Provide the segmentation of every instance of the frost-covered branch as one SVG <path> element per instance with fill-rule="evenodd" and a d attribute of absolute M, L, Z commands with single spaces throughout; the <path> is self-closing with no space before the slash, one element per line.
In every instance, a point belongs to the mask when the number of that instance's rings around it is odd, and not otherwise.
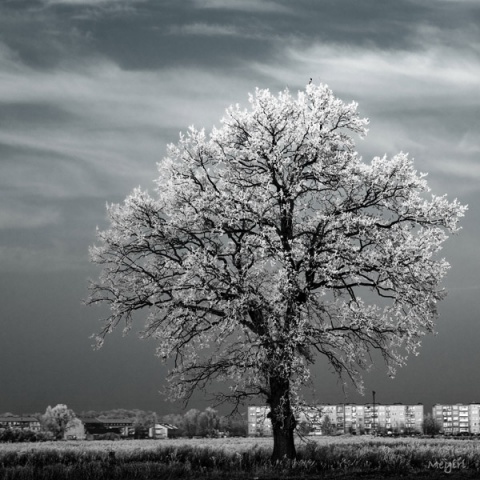
<path fill-rule="evenodd" d="M 147 312 L 144 335 L 158 340 L 158 356 L 176 362 L 170 377 L 171 395 L 188 399 L 196 389 L 206 389 L 213 380 L 228 381 L 234 387 L 217 398 L 237 403 L 253 395 L 262 395 L 271 406 L 274 432 L 294 431 L 293 404 L 301 401 L 298 388 L 309 383 L 310 369 L 319 354 L 326 357 L 335 370 L 361 387 L 360 371 L 370 365 L 372 352 L 379 351 L 393 373 L 418 347 L 423 334 L 433 331 L 437 302 L 445 296 L 440 284 L 450 265 L 438 255 L 448 234 L 458 232 L 458 221 L 467 209 L 458 202 L 430 194 L 424 174 L 417 173 L 410 158 L 402 153 L 365 162 L 357 155 L 352 135 L 366 136 L 368 121 L 358 116 L 356 103 L 344 104 L 326 86 L 310 84 L 294 98 L 287 89 L 276 97 L 267 90 L 257 90 L 250 98 L 250 110 L 229 107 L 220 127 L 209 134 L 192 128 L 168 149 L 168 155 L 160 164 L 156 190 L 153 196 L 137 188 L 121 205 L 109 205 L 110 228 L 98 234 L 99 244 L 91 249 L 91 260 L 104 268 L 99 280 L 92 284 L 89 303 L 106 303 L 111 308 L 98 342 L 123 321 L 128 331 L 136 313 Z"/>

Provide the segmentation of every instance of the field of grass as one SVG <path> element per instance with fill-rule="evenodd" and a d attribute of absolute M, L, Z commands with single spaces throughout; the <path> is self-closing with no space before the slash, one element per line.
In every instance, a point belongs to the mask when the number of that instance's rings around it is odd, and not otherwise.
<path fill-rule="evenodd" d="M 283 462 L 272 465 L 270 459 L 272 438 L 192 439 L 101 441 L 75 441 L 34 443 L 0 444 L 0 480 L 73 480 L 194 479 L 279 479 L 307 479 L 320 478 L 333 479 L 361 477 L 365 479 L 398 478 L 434 479 L 439 478 L 480 478 L 480 440 L 393 438 L 354 437 L 352 436 L 310 438 L 306 441 L 297 440 L 298 459 L 294 462 Z"/>

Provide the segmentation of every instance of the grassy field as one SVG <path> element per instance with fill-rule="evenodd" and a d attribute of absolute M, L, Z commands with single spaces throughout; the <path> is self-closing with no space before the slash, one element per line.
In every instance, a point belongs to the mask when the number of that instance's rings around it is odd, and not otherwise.
<path fill-rule="evenodd" d="M 0 480 L 77 480 L 189 479 L 287 479 L 307 479 L 320 478 L 333 479 L 361 477 L 365 479 L 398 478 L 432 479 L 441 478 L 480 478 L 480 440 L 393 438 L 353 437 L 344 436 L 340 437 L 319 437 L 297 442 L 298 458 L 294 463 L 285 462 L 272 465 L 269 460 L 273 439 L 265 438 L 140 440 L 110 441 L 75 441 L 34 443 L 0 444 Z"/>

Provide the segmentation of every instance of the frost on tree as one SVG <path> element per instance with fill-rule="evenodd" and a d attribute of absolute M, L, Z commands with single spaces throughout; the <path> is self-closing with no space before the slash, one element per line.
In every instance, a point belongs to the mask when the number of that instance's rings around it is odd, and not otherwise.
<path fill-rule="evenodd" d="M 310 84 L 294 98 L 287 89 L 275 96 L 265 89 L 250 96 L 250 110 L 230 106 L 220 126 L 209 135 L 192 127 L 175 145 L 169 145 L 167 157 L 159 164 L 159 176 L 153 196 L 137 188 L 121 205 L 109 205 L 110 229 L 98 233 L 99 244 L 91 249 L 91 259 L 104 268 L 99 280 L 91 285 L 90 303 L 107 302 L 111 312 L 98 339 L 99 343 L 122 321 L 129 330 L 135 313 L 142 311 L 146 317 L 144 335 L 158 340 L 158 357 L 173 358 L 175 367 L 170 373 L 170 395 L 184 399 L 213 380 L 231 383 L 232 389 L 218 393 L 220 400 L 242 401 L 251 396 L 260 396 L 269 404 L 274 435 L 274 458 L 295 457 L 293 434 L 296 423 L 292 408 L 300 403 L 299 387 L 309 384 L 310 368 L 318 355 L 325 355 L 337 373 L 361 387 L 360 371 L 369 365 L 371 350 L 380 351 L 393 374 L 418 347 L 421 336 L 433 329 L 437 302 L 445 296 L 440 284 L 449 264 L 437 255 L 448 233 L 458 231 L 457 222 L 466 208 L 444 196 L 430 196 L 424 174 L 416 173 L 411 159 L 403 153 L 366 162 L 357 155 L 352 135 L 365 136 L 368 121 L 358 116 L 355 103 L 342 103 L 326 86 Z"/>

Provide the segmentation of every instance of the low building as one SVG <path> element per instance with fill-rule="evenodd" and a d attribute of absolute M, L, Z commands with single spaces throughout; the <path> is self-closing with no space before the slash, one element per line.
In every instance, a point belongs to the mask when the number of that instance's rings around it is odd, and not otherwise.
<path fill-rule="evenodd" d="M 83 423 L 80 419 L 75 417 L 68 422 L 64 435 L 64 440 L 84 440 L 86 437 L 85 427 Z"/>
<path fill-rule="evenodd" d="M 135 432 L 134 433 L 133 420 L 130 418 L 110 418 L 80 417 L 84 427 L 86 436 L 90 438 L 95 438 L 99 435 L 104 435 L 108 433 L 113 433 L 125 437 L 133 437 Z"/>
<path fill-rule="evenodd" d="M 84 427 L 85 433 L 88 438 L 92 438 L 96 435 L 104 434 L 106 431 L 102 423 L 99 419 L 91 417 L 77 417 L 81 420 Z"/>
<path fill-rule="evenodd" d="M 134 423 L 133 419 L 127 418 L 109 418 L 107 419 L 99 419 L 107 433 L 109 432 L 116 433 L 123 437 L 133 436 L 135 432 L 134 431 L 133 423 Z"/>
<path fill-rule="evenodd" d="M 24 430 L 39 431 L 41 430 L 41 426 L 40 422 L 37 418 L 30 416 L 25 416 L 7 415 L 0 417 L 0 428 L 15 428 Z"/>
<path fill-rule="evenodd" d="M 174 436 L 174 432 L 178 429 L 174 426 L 169 424 L 162 424 L 156 423 L 154 426 L 149 428 L 148 433 L 149 438 L 158 439 L 164 439 L 171 438 Z"/>

